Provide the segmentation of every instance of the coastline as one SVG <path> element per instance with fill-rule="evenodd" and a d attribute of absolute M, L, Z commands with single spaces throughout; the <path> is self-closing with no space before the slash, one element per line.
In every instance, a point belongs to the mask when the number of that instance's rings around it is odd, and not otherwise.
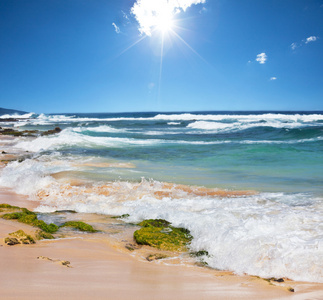
<path fill-rule="evenodd" d="M 230 272 L 223 272 L 195 266 L 185 266 L 177 264 L 169 265 L 155 261 L 149 262 L 135 256 L 98 235 L 85 235 L 52 240 L 42 240 L 33 245 L 21 245 L 9 246 L 4 244 L 4 238 L 10 233 L 21 229 L 28 233 L 35 231 L 34 227 L 13 221 L 0 219 L 0 244 L 1 254 L 0 259 L 1 265 L 0 280 L 4 289 L 0 292 L 3 299 L 95 299 L 152 299 L 215 299 L 318 299 L 323 296 L 323 284 L 303 282 L 287 281 L 275 285 L 255 276 L 241 276 L 235 275 Z M 20 205 L 32 210 L 37 206 L 37 202 L 28 200 L 25 196 L 0 188 L 0 202 L 15 205 Z M 61 260 L 70 262 L 70 268 L 60 264 Z M 288 287 L 294 288 L 295 292 L 288 291 Z"/>
<path fill-rule="evenodd" d="M 161 261 L 147 262 L 145 258 L 125 250 L 124 246 L 108 240 L 99 234 L 91 235 L 87 234 L 71 236 L 52 240 L 42 240 L 33 245 L 21 245 L 9 246 L 4 243 L 4 239 L 9 233 L 22 229 L 28 234 L 37 230 L 31 226 L 0 218 L 0 247 L 1 251 L 0 262 L 1 266 L 0 279 L 3 288 L 0 297 L 4 299 L 108 299 L 172 299 L 295 299 L 318 299 L 323 298 L 323 284 L 317 283 L 291 281 L 286 278 L 284 283 L 273 283 L 255 276 L 239 276 L 232 273 L 191 265 L 183 265 L 179 262 L 172 264 Z M 39 205 L 38 201 L 29 201 L 27 196 L 19 195 L 10 189 L 0 188 L 0 202 L 27 208 L 33 210 Z M 70 267 L 62 265 L 60 261 L 70 261 Z M 14 159 L 16 154 L 7 154 L 6 159 Z M 295 292 L 287 291 L 291 287 Z"/>

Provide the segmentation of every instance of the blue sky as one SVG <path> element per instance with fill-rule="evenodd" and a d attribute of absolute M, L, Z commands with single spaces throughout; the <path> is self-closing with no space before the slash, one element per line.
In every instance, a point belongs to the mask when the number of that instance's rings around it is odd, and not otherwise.
<path fill-rule="evenodd" d="M 0 0 L 0 107 L 10 108 L 40 113 L 77 112 L 181 111 L 216 110 L 323 110 L 323 0 L 182 0 L 136 0 Z"/>

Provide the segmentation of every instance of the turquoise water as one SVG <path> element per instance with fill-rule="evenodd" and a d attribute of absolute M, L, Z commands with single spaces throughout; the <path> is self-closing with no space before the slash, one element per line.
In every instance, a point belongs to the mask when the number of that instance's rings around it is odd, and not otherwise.
<path fill-rule="evenodd" d="M 51 145 L 39 145 L 37 149 L 46 151 L 59 150 L 64 156 L 73 155 L 96 156 L 120 161 L 133 162 L 137 167 L 137 173 L 123 174 L 124 180 L 138 180 L 143 177 L 172 182 L 235 189 L 253 189 L 262 191 L 309 192 L 322 193 L 323 171 L 323 116 L 321 112 L 309 113 L 302 112 L 296 113 L 287 112 L 264 113 L 245 112 L 241 113 L 231 112 L 199 112 L 197 113 L 171 113 L 167 114 L 157 113 L 101 114 L 35 115 L 35 119 L 26 121 L 25 126 L 20 126 L 21 129 L 37 129 L 46 130 L 58 126 L 66 130 L 64 136 Z M 32 146 L 25 149 L 33 150 Z"/>
<path fill-rule="evenodd" d="M 266 277 L 286 277 L 297 280 L 323 282 L 323 112 L 193 112 L 187 113 L 62 114 L 58 115 L 30 114 L 23 116 L 19 123 L 2 124 L 15 127 L 20 130 L 33 129 L 48 130 L 58 126 L 63 130 L 58 134 L 33 138 L 21 137 L 8 143 L 8 149 L 14 149 L 28 156 L 22 163 L 14 162 L 1 170 L 0 185 L 13 188 L 18 192 L 40 202 L 38 211 L 42 212 L 69 209 L 84 213 L 93 213 L 113 215 L 130 214 L 127 222 L 137 222 L 147 218 L 163 218 L 178 226 L 188 228 L 194 237 L 191 246 L 193 251 L 206 250 L 211 254 L 205 258 L 210 267 Z M 254 190 L 257 194 L 228 197 L 199 192 L 201 187 L 234 190 Z M 188 190 L 179 184 L 192 186 Z"/>

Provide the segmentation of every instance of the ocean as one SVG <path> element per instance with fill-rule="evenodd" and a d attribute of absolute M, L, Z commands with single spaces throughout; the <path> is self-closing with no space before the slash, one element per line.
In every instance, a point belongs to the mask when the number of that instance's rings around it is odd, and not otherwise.
<path fill-rule="evenodd" d="M 112 215 L 130 214 L 124 221 L 130 223 L 150 218 L 161 218 L 170 221 L 173 225 L 188 228 L 194 237 L 190 246 L 192 251 L 206 250 L 210 254 L 203 259 L 212 268 L 265 277 L 285 277 L 295 280 L 317 282 L 323 282 L 323 112 L 178 112 L 172 113 L 146 112 L 142 113 L 30 114 L 19 116 L 20 122 L 1 122 L 1 126 L 13 127 L 18 130 L 37 130 L 44 131 L 58 127 L 62 129 L 60 133 L 48 136 L 30 137 L 20 137 L 3 142 L 2 150 L 26 154 L 26 160 L 12 162 L 0 171 L 0 185 L 14 189 L 18 193 L 28 195 L 30 199 L 41 201 L 37 211 L 44 213 L 60 210 L 74 210 L 78 212 Z M 229 195 L 217 192 L 227 189 Z M 0 118 L 14 117 L 5 115 Z"/>

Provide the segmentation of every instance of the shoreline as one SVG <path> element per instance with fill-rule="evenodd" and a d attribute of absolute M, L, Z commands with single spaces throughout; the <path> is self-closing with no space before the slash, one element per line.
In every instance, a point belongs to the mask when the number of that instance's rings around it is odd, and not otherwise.
<path fill-rule="evenodd" d="M 33 245 L 21 245 L 9 246 L 4 243 L 4 239 L 10 233 L 22 229 L 28 234 L 35 232 L 36 228 L 15 221 L 0 219 L 0 247 L 1 251 L 0 262 L 1 267 L 0 280 L 4 288 L 0 294 L 0 298 L 11 299 L 127 299 L 187 299 L 290 299 L 300 300 L 323 298 L 323 283 L 299 282 L 287 280 L 283 283 L 274 283 L 255 276 L 240 276 L 228 271 L 219 271 L 204 267 L 198 267 L 192 263 L 183 265 L 181 259 L 170 262 L 157 260 L 150 262 L 145 259 L 148 253 L 155 253 L 159 250 L 144 245 L 141 252 L 134 253 L 125 249 L 125 244 L 99 234 L 77 234 L 53 240 L 42 240 Z M 9 188 L 0 187 L 0 204 L 5 203 L 15 206 L 24 207 L 33 211 L 41 202 L 30 200 L 26 196 L 17 194 Z M 1 154 L 11 160 L 17 158 L 17 153 L 7 154 Z M 62 260 L 70 262 L 70 267 L 61 264 Z M 293 288 L 295 292 L 288 291 L 289 286 Z M 206 194 L 208 190 L 198 190 Z M 128 234 L 129 241 L 133 238 Z M 99 219 L 100 215 L 94 218 Z"/>
<path fill-rule="evenodd" d="M 168 265 L 164 263 L 140 260 L 130 252 L 122 251 L 98 235 L 94 236 L 87 234 L 81 236 L 52 240 L 42 240 L 33 245 L 25 245 L 7 246 L 3 242 L 8 233 L 21 229 L 27 232 L 34 230 L 31 226 L 13 221 L 0 219 L 1 254 L 0 259 L 1 265 L 0 280 L 5 288 L 0 295 L 5 299 L 70 299 L 74 298 L 83 299 L 137 299 L 257 299 L 318 299 L 323 296 L 323 284 L 317 283 L 286 281 L 285 283 L 272 285 L 263 279 L 248 275 L 242 276 L 234 275 L 230 272 L 223 272 L 195 266 Z M 25 197 L 0 188 L 0 203 L 18 204 L 33 210 L 37 205 L 36 201 L 30 201 Z M 60 260 L 70 261 L 70 269 L 60 264 Z M 294 294 L 286 289 L 289 285 L 295 289 Z"/>

